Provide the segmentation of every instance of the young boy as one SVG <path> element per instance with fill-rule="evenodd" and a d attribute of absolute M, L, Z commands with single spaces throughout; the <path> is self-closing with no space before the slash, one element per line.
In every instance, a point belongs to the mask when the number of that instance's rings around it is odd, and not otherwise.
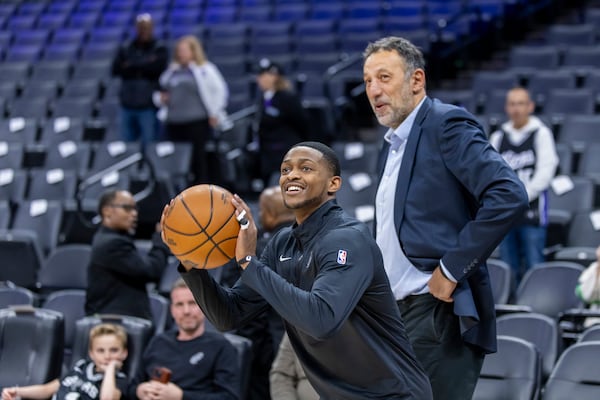
<path fill-rule="evenodd" d="M 55 400 L 59 400 L 77 398 L 81 400 L 93 400 L 97 399 L 108 400 L 119 400 L 126 389 L 127 377 L 120 369 L 127 356 L 127 334 L 121 326 L 107 323 L 94 326 L 90 331 L 89 350 L 90 361 L 83 359 L 79 360 L 68 374 L 60 380 L 56 379 L 44 384 L 5 388 L 2 392 L 2 400 L 16 400 L 20 398 L 35 399 L 47 399 L 51 397 Z"/>

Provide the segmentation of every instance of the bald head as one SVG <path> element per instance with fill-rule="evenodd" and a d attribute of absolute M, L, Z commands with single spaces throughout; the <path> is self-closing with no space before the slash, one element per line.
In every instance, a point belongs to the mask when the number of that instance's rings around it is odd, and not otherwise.
<path fill-rule="evenodd" d="M 287 222 L 292 223 L 296 220 L 293 212 L 284 205 L 282 193 L 279 186 L 275 186 L 264 189 L 259 198 L 260 220 L 262 226 L 265 231 L 270 232 L 279 225 Z"/>
<path fill-rule="evenodd" d="M 153 23 L 151 15 L 147 13 L 143 13 L 136 17 L 136 25 L 137 39 L 141 42 L 149 42 L 153 37 Z"/>

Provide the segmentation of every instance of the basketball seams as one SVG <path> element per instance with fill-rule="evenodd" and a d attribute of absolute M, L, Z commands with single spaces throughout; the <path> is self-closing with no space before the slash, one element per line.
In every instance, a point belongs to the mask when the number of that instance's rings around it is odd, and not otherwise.
<path fill-rule="evenodd" d="M 188 237 L 192 237 L 202 234 L 206 234 L 206 239 L 192 248 L 181 253 L 177 253 L 172 249 L 174 255 L 179 257 L 188 255 L 197 251 L 205 246 L 209 248 L 206 254 L 199 254 L 203 257 L 202 266 L 196 264 L 194 268 L 199 268 L 206 269 L 211 257 L 216 257 L 215 250 L 226 259 L 229 260 L 233 257 L 228 255 L 228 246 L 223 246 L 233 240 L 237 240 L 237 234 L 216 240 L 216 238 L 225 228 L 229 227 L 229 231 L 231 231 L 231 222 L 235 217 L 235 210 L 234 206 L 229 214 L 212 234 L 207 233 L 211 230 L 210 224 L 215 222 L 213 215 L 216 209 L 216 202 L 220 200 L 227 205 L 227 200 L 230 196 L 225 189 L 217 190 L 221 188 L 212 185 L 207 185 L 210 198 L 210 209 L 209 218 L 205 227 L 202 226 L 197 217 L 192 211 L 189 204 L 185 200 L 185 196 L 183 193 L 177 196 L 179 200 L 184 208 L 187 215 L 200 230 L 200 232 L 194 233 L 185 233 L 177 230 L 165 223 L 165 229 L 167 229 L 175 234 Z M 221 196 L 219 200 L 212 196 Z M 189 262 L 195 262 L 191 260 L 186 260 Z M 208 246 L 209 242 L 213 246 Z"/>

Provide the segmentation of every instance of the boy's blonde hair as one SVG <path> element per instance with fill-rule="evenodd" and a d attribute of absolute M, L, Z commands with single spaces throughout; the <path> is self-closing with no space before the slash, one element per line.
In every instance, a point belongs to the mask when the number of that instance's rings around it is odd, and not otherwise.
<path fill-rule="evenodd" d="M 102 323 L 95 326 L 90 330 L 89 339 L 89 349 L 91 350 L 95 339 L 101 336 L 110 335 L 114 335 L 122 345 L 124 349 L 127 349 L 127 334 L 125 330 L 122 326 L 116 324 L 108 323 Z"/>

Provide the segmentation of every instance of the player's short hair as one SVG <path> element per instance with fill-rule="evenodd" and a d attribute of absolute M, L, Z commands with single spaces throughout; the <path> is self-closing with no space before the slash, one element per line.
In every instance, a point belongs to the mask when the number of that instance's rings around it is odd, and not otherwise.
<path fill-rule="evenodd" d="M 326 145 L 320 142 L 312 141 L 306 141 L 295 144 L 290 150 L 297 147 L 307 147 L 312 148 L 320 152 L 327 163 L 334 177 L 335 176 L 341 176 L 341 168 L 339 159 L 337 155 L 333 149 Z"/>

